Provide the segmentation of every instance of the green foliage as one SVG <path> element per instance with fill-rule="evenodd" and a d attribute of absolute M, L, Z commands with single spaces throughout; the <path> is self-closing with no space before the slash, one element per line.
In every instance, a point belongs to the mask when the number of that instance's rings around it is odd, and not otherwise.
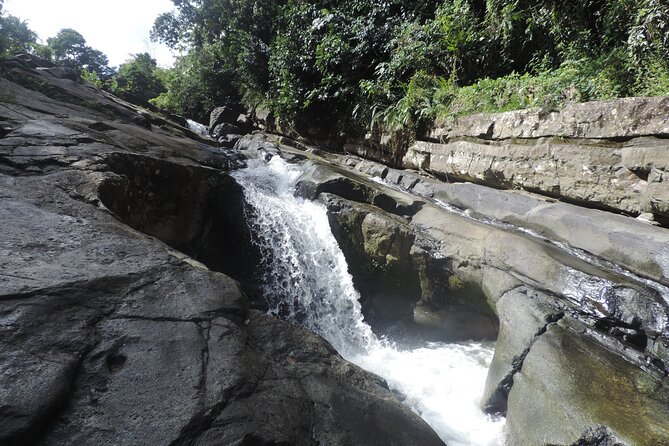
<path fill-rule="evenodd" d="M 66 28 L 59 31 L 55 37 L 47 39 L 48 46 L 51 52 L 54 61 L 59 64 L 79 70 L 85 69 L 90 73 L 96 73 L 101 80 L 109 79 L 114 72 L 108 67 L 108 58 L 100 51 L 92 48 L 86 45 L 86 40 L 80 33 L 73 29 Z"/>
<path fill-rule="evenodd" d="M 659 58 L 650 61 L 643 65 L 641 69 L 636 72 L 636 76 L 634 90 L 634 94 L 645 96 L 662 96 L 669 95 L 669 59 L 665 58 Z"/>
<path fill-rule="evenodd" d="M 178 58 L 174 68 L 165 73 L 163 77 L 163 83 L 167 88 L 167 92 L 162 93 L 150 102 L 160 108 L 184 115 L 201 122 L 208 122 L 210 112 L 214 107 L 224 103 L 235 102 L 239 101 L 239 89 L 235 87 L 234 72 L 219 62 L 223 49 L 218 45 L 206 45 L 198 51 L 194 51 L 185 56 Z"/>
<path fill-rule="evenodd" d="M 212 104 L 220 106 L 222 100 L 241 100 L 252 106 L 264 100 L 269 87 L 269 48 L 276 34 L 276 24 L 283 1 L 268 2 L 259 0 L 173 0 L 175 11 L 158 16 L 152 31 L 152 38 L 161 41 L 174 48 L 189 50 L 188 54 L 180 59 L 171 80 L 168 84 L 169 93 L 156 102 L 169 106 L 171 110 L 179 111 L 188 116 L 200 119 L 210 111 Z M 189 101 L 184 97 L 187 92 L 193 93 Z"/>
<path fill-rule="evenodd" d="M 529 107 L 559 108 L 568 103 L 628 96 L 669 94 L 669 5 L 663 0 L 433 0 L 418 2 L 406 0 L 287 0 L 269 3 L 257 0 L 173 0 L 175 11 L 159 17 L 154 26 L 153 36 L 175 47 L 189 50 L 167 80 L 168 92 L 155 101 L 187 115 L 203 118 L 212 107 L 228 100 L 240 100 L 249 106 L 264 102 L 280 117 L 333 128 L 367 130 L 417 129 L 434 118 L 483 111 L 490 112 Z"/>
<path fill-rule="evenodd" d="M 32 51 L 37 41 L 37 35 L 28 27 L 27 22 L 13 16 L 9 15 L 4 16 L 0 15 L 0 58 L 10 57 L 20 53 L 28 53 Z"/>
<path fill-rule="evenodd" d="M 156 60 L 151 57 L 148 53 L 141 53 L 133 56 L 131 60 L 121 65 L 118 70 L 111 88 L 112 92 L 118 96 L 131 102 L 142 105 L 146 105 L 150 99 L 154 98 L 166 91 L 165 85 L 157 73 L 158 69 Z"/>

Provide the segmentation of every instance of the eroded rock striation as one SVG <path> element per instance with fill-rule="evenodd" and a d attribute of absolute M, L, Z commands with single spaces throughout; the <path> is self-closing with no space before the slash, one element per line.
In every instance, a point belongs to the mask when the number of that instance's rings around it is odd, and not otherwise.
<path fill-rule="evenodd" d="M 581 205 L 626 213 L 634 216 L 651 212 L 658 221 L 667 223 L 667 204 L 669 197 L 669 183 L 667 179 L 669 137 L 669 97 L 620 99 L 613 101 L 570 105 L 560 112 L 524 111 L 466 116 L 438 124 L 419 141 L 410 147 L 404 158 L 405 165 L 419 167 L 452 181 L 468 181 L 506 189 L 522 189 L 561 199 Z"/>
<path fill-rule="evenodd" d="M 253 261 L 254 253 L 246 250 L 240 189 L 224 172 L 243 163 L 239 156 L 224 152 L 167 119 L 137 108 L 100 91 L 71 72 L 27 55 L 0 63 L 0 377 L 0 443 L 4 445 L 47 444 L 297 444 L 443 444 L 421 419 L 397 401 L 381 379 L 343 360 L 323 338 L 253 310 L 237 282 L 219 271 L 239 275 L 242 261 Z"/>
<path fill-rule="evenodd" d="M 341 245 L 356 283 L 387 283 L 390 291 L 376 295 L 362 289 L 363 309 L 372 321 L 380 314 L 402 322 L 401 327 L 378 323 L 374 329 L 400 338 L 411 331 L 431 340 L 498 339 L 482 402 L 485 411 L 507 415 L 508 444 L 536 445 L 669 444 L 669 349 L 669 297 L 666 273 L 667 230 L 633 218 L 562 202 L 525 191 L 507 191 L 470 183 L 446 183 L 415 171 L 395 169 L 350 155 L 335 155 L 311 150 L 312 164 L 297 184 L 298 193 L 322 200 L 328 207 L 333 230 Z M 401 285 L 406 286 L 403 303 L 391 293 Z M 270 138 L 282 148 L 283 138 Z"/>

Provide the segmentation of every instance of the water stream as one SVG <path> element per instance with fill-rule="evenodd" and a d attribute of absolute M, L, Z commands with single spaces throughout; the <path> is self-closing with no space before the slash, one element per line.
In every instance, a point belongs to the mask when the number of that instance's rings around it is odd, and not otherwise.
<path fill-rule="evenodd" d="M 385 340 L 377 338 L 364 320 L 359 300 L 343 254 L 330 230 L 325 207 L 321 204 L 293 197 L 293 183 L 301 172 L 301 166 L 289 164 L 275 156 L 269 162 L 250 160 L 246 169 L 236 171 L 232 174 L 244 188 L 245 199 L 252 209 L 248 216 L 249 224 L 253 225 L 263 260 L 263 288 L 271 313 L 307 327 L 323 336 L 347 359 L 385 378 L 392 390 L 402 397 L 405 403 L 424 418 L 449 446 L 502 446 L 504 419 L 494 419 L 482 413 L 478 406 L 494 347 L 493 343 L 430 343 L 418 348 L 405 349 Z"/>
<path fill-rule="evenodd" d="M 187 122 L 189 130 L 190 130 L 202 137 L 207 138 L 209 138 L 209 128 L 205 125 L 189 119 L 188 118 Z"/>

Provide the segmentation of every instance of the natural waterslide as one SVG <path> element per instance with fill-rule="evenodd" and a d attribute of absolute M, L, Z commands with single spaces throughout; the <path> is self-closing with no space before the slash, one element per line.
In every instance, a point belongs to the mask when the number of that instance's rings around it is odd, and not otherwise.
<path fill-rule="evenodd" d="M 344 256 L 331 232 L 325 206 L 293 196 L 294 182 L 301 173 L 301 166 L 287 163 L 276 155 L 270 161 L 250 160 L 248 168 L 233 172 L 233 176 L 244 188 L 245 199 L 250 206 L 248 219 L 264 259 L 261 266 L 263 290 L 271 313 L 314 330 L 328 340 L 343 357 L 385 378 L 391 388 L 405 403 L 422 416 L 449 445 L 501 445 L 504 420 L 485 416 L 478 407 L 493 352 L 493 344 L 473 342 L 452 344 L 431 343 L 415 348 L 406 348 L 376 336 L 364 321 L 358 294 L 354 287 Z"/>

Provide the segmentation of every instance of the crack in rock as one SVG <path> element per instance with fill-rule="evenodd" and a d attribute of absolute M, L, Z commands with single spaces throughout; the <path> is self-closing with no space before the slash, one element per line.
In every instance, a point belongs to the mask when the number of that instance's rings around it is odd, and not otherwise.
<path fill-rule="evenodd" d="M 519 355 L 514 357 L 511 363 L 512 369 L 499 383 L 494 393 L 484 407 L 484 412 L 497 415 L 505 415 L 507 411 L 508 400 L 508 396 L 513 386 L 514 380 L 514 376 L 518 373 L 522 371 L 523 364 L 532 347 L 539 338 L 548 330 L 549 326 L 558 322 L 566 315 L 563 311 L 558 313 L 552 314 L 546 316 L 546 322 L 533 336 L 527 348 Z"/>

